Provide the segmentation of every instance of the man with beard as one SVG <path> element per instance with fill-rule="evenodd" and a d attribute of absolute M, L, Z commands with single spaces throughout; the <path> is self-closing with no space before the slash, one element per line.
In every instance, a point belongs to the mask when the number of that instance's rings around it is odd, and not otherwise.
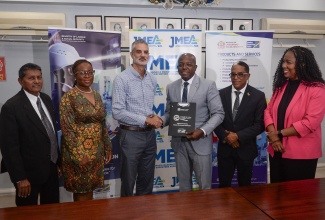
<path fill-rule="evenodd" d="M 155 131 L 154 129 L 159 128 L 162 124 L 162 119 L 153 114 L 152 108 L 154 103 L 154 99 L 157 83 L 156 78 L 145 69 L 149 58 L 149 47 L 145 40 L 140 39 L 133 42 L 130 54 L 133 60 L 133 64 L 116 77 L 113 84 L 112 109 L 113 117 L 120 123 L 120 130 L 119 134 L 120 140 L 121 170 L 121 196 L 132 196 L 135 182 L 136 182 L 136 195 L 152 194 L 154 174 L 156 152 L 157 148 Z"/>

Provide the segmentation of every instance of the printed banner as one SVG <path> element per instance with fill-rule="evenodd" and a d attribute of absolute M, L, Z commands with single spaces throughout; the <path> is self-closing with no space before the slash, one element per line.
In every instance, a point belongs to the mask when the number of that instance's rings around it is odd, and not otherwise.
<path fill-rule="evenodd" d="M 191 53 L 196 56 L 197 68 L 197 75 L 204 77 L 203 71 L 204 67 L 202 64 L 202 46 L 202 35 L 200 30 L 159 30 L 130 30 L 130 48 L 133 41 L 137 39 L 143 39 L 148 43 L 149 47 L 150 57 L 146 69 L 155 75 L 158 83 L 156 93 L 155 102 L 153 108 L 153 113 L 163 118 L 166 102 L 166 96 L 165 89 L 168 84 L 180 78 L 177 69 L 177 62 L 180 55 L 184 53 Z M 154 185 L 154 192 L 169 191 L 174 191 L 178 190 L 178 182 L 176 174 L 175 160 L 174 153 L 170 145 L 170 138 L 168 135 L 168 127 L 156 130 L 156 136 L 158 148 L 157 150 L 156 161 Z"/>
<path fill-rule="evenodd" d="M 94 190 L 94 197 L 99 198 L 116 197 L 120 195 L 120 177 L 118 151 L 118 141 L 116 137 L 112 132 L 118 125 L 116 121 L 112 119 L 112 83 L 116 75 L 121 72 L 121 56 L 120 52 L 121 34 L 118 32 L 109 32 L 88 30 L 66 29 L 53 29 L 48 30 L 49 38 L 49 50 L 51 77 L 52 98 L 56 116 L 57 124 L 59 129 L 58 134 L 61 135 L 59 119 L 59 104 L 62 96 L 74 86 L 74 78 L 71 67 L 76 60 L 82 59 L 86 59 L 91 62 L 95 71 L 94 82 L 92 88 L 98 91 L 101 95 L 107 114 L 106 119 L 106 123 L 113 146 L 113 157 L 110 163 L 105 166 L 105 184 L 102 188 Z M 65 198 L 61 189 L 61 201 L 72 199 L 70 198 Z"/>
<path fill-rule="evenodd" d="M 272 46 L 273 40 L 273 32 L 255 31 L 242 31 L 234 32 L 222 31 L 218 32 L 206 31 L 206 78 L 215 81 L 219 90 L 232 84 L 229 75 L 233 64 L 237 61 L 245 61 L 249 66 L 251 75 L 249 81 L 250 85 L 264 92 L 268 101 L 270 98 L 272 93 L 271 68 Z M 267 183 L 267 145 L 266 134 L 263 133 L 257 136 L 258 157 L 254 160 L 254 167 L 253 171 L 252 184 Z M 214 188 L 218 186 L 217 161 L 216 153 L 217 154 L 218 141 L 217 137 L 214 137 L 213 156 L 213 180 L 212 184 Z M 232 184 L 237 185 L 236 172 Z"/>

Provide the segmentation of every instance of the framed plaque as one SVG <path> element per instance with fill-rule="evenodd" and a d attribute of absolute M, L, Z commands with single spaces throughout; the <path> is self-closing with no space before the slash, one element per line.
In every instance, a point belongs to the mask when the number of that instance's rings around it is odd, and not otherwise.
<path fill-rule="evenodd" d="M 196 107 L 196 103 L 183 103 L 171 102 L 170 105 L 170 117 L 168 135 L 171 136 L 186 136 L 186 133 L 195 129 L 195 123 Z"/>

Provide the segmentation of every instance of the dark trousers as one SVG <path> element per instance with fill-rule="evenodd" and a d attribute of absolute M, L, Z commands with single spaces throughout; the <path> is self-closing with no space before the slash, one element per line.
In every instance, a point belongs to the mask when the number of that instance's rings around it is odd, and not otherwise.
<path fill-rule="evenodd" d="M 129 196 L 133 196 L 133 189 L 136 182 L 136 195 L 152 194 L 153 185 L 155 165 L 155 161 L 157 148 L 155 130 L 147 131 L 130 131 L 121 129 L 120 138 L 121 169 L 121 197 Z"/>
<path fill-rule="evenodd" d="M 27 198 L 19 197 L 18 196 L 18 188 L 16 182 L 14 185 L 16 189 L 16 205 L 18 206 L 37 205 L 38 203 L 38 194 L 40 197 L 40 204 L 44 204 L 59 203 L 59 182 L 57 168 L 56 164 L 55 164 L 51 162 L 50 174 L 47 181 L 43 184 L 31 184 L 31 191 L 30 196 L 26 197 Z"/>
<path fill-rule="evenodd" d="M 246 186 L 251 185 L 252 171 L 253 169 L 254 159 L 244 160 L 240 158 L 236 150 L 232 149 L 232 154 L 227 157 L 218 157 L 218 172 L 219 184 L 219 188 L 227 187 L 231 187 L 231 183 L 235 170 L 236 169 L 237 169 L 237 173 L 238 185 L 241 186 Z"/>
<path fill-rule="evenodd" d="M 282 158 L 282 153 L 278 152 L 275 152 L 274 157 L 269 156 L 270 166 L 270 183 L 281 182 L 299 180 L 310 179 L 314 179 L 316 171 L 318 159 L 292 159 Z"/>

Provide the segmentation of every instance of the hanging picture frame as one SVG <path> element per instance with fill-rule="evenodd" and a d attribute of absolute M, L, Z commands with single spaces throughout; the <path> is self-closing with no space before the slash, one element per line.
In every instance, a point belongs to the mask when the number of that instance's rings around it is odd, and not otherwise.
<path fill-rule="evenodd" d="M 131 20 L 132 29 L 156 29 L 156 18 L 154 17 L 132 17 Z"/>
<path fill-rule="evenodd" d="M 182 29 L 182 18 L 164 18 L 160 17 L 159 19 L 158 17 L 158 28 L 161 29 Z"/>
<path fill-rule="evenodd" d="M 118 16 L 106 16 L 104 17 L 105 25 L 105 30 L 122 32 L 121 33 L 121 47 L 129 47 L 129 37 L 130 21 L 130 17 Z"/>
<path fill-rule="evenodd" d="M 209 18 L 209 23 L 208 28 L 209 30 L 218 31 L 226 31 L 231 30 L 231 24 L 232 20 L 230 19 L 219 19 Z"/>
<path fill-rule="evenodd" d="M 81 29 L 98 30 L 102 30 L 102 16 L 98 16 L 86 15 L 88 16 L 80 15 L 76 15 L 75 18 L 75 26 L 77 29 Z"/>
<path fill-rule="evenodd" d="M 242 31 L 249 30 L 253 30 L 253 19 L 232 19 L 232 30 L 238 30 Z"/>

